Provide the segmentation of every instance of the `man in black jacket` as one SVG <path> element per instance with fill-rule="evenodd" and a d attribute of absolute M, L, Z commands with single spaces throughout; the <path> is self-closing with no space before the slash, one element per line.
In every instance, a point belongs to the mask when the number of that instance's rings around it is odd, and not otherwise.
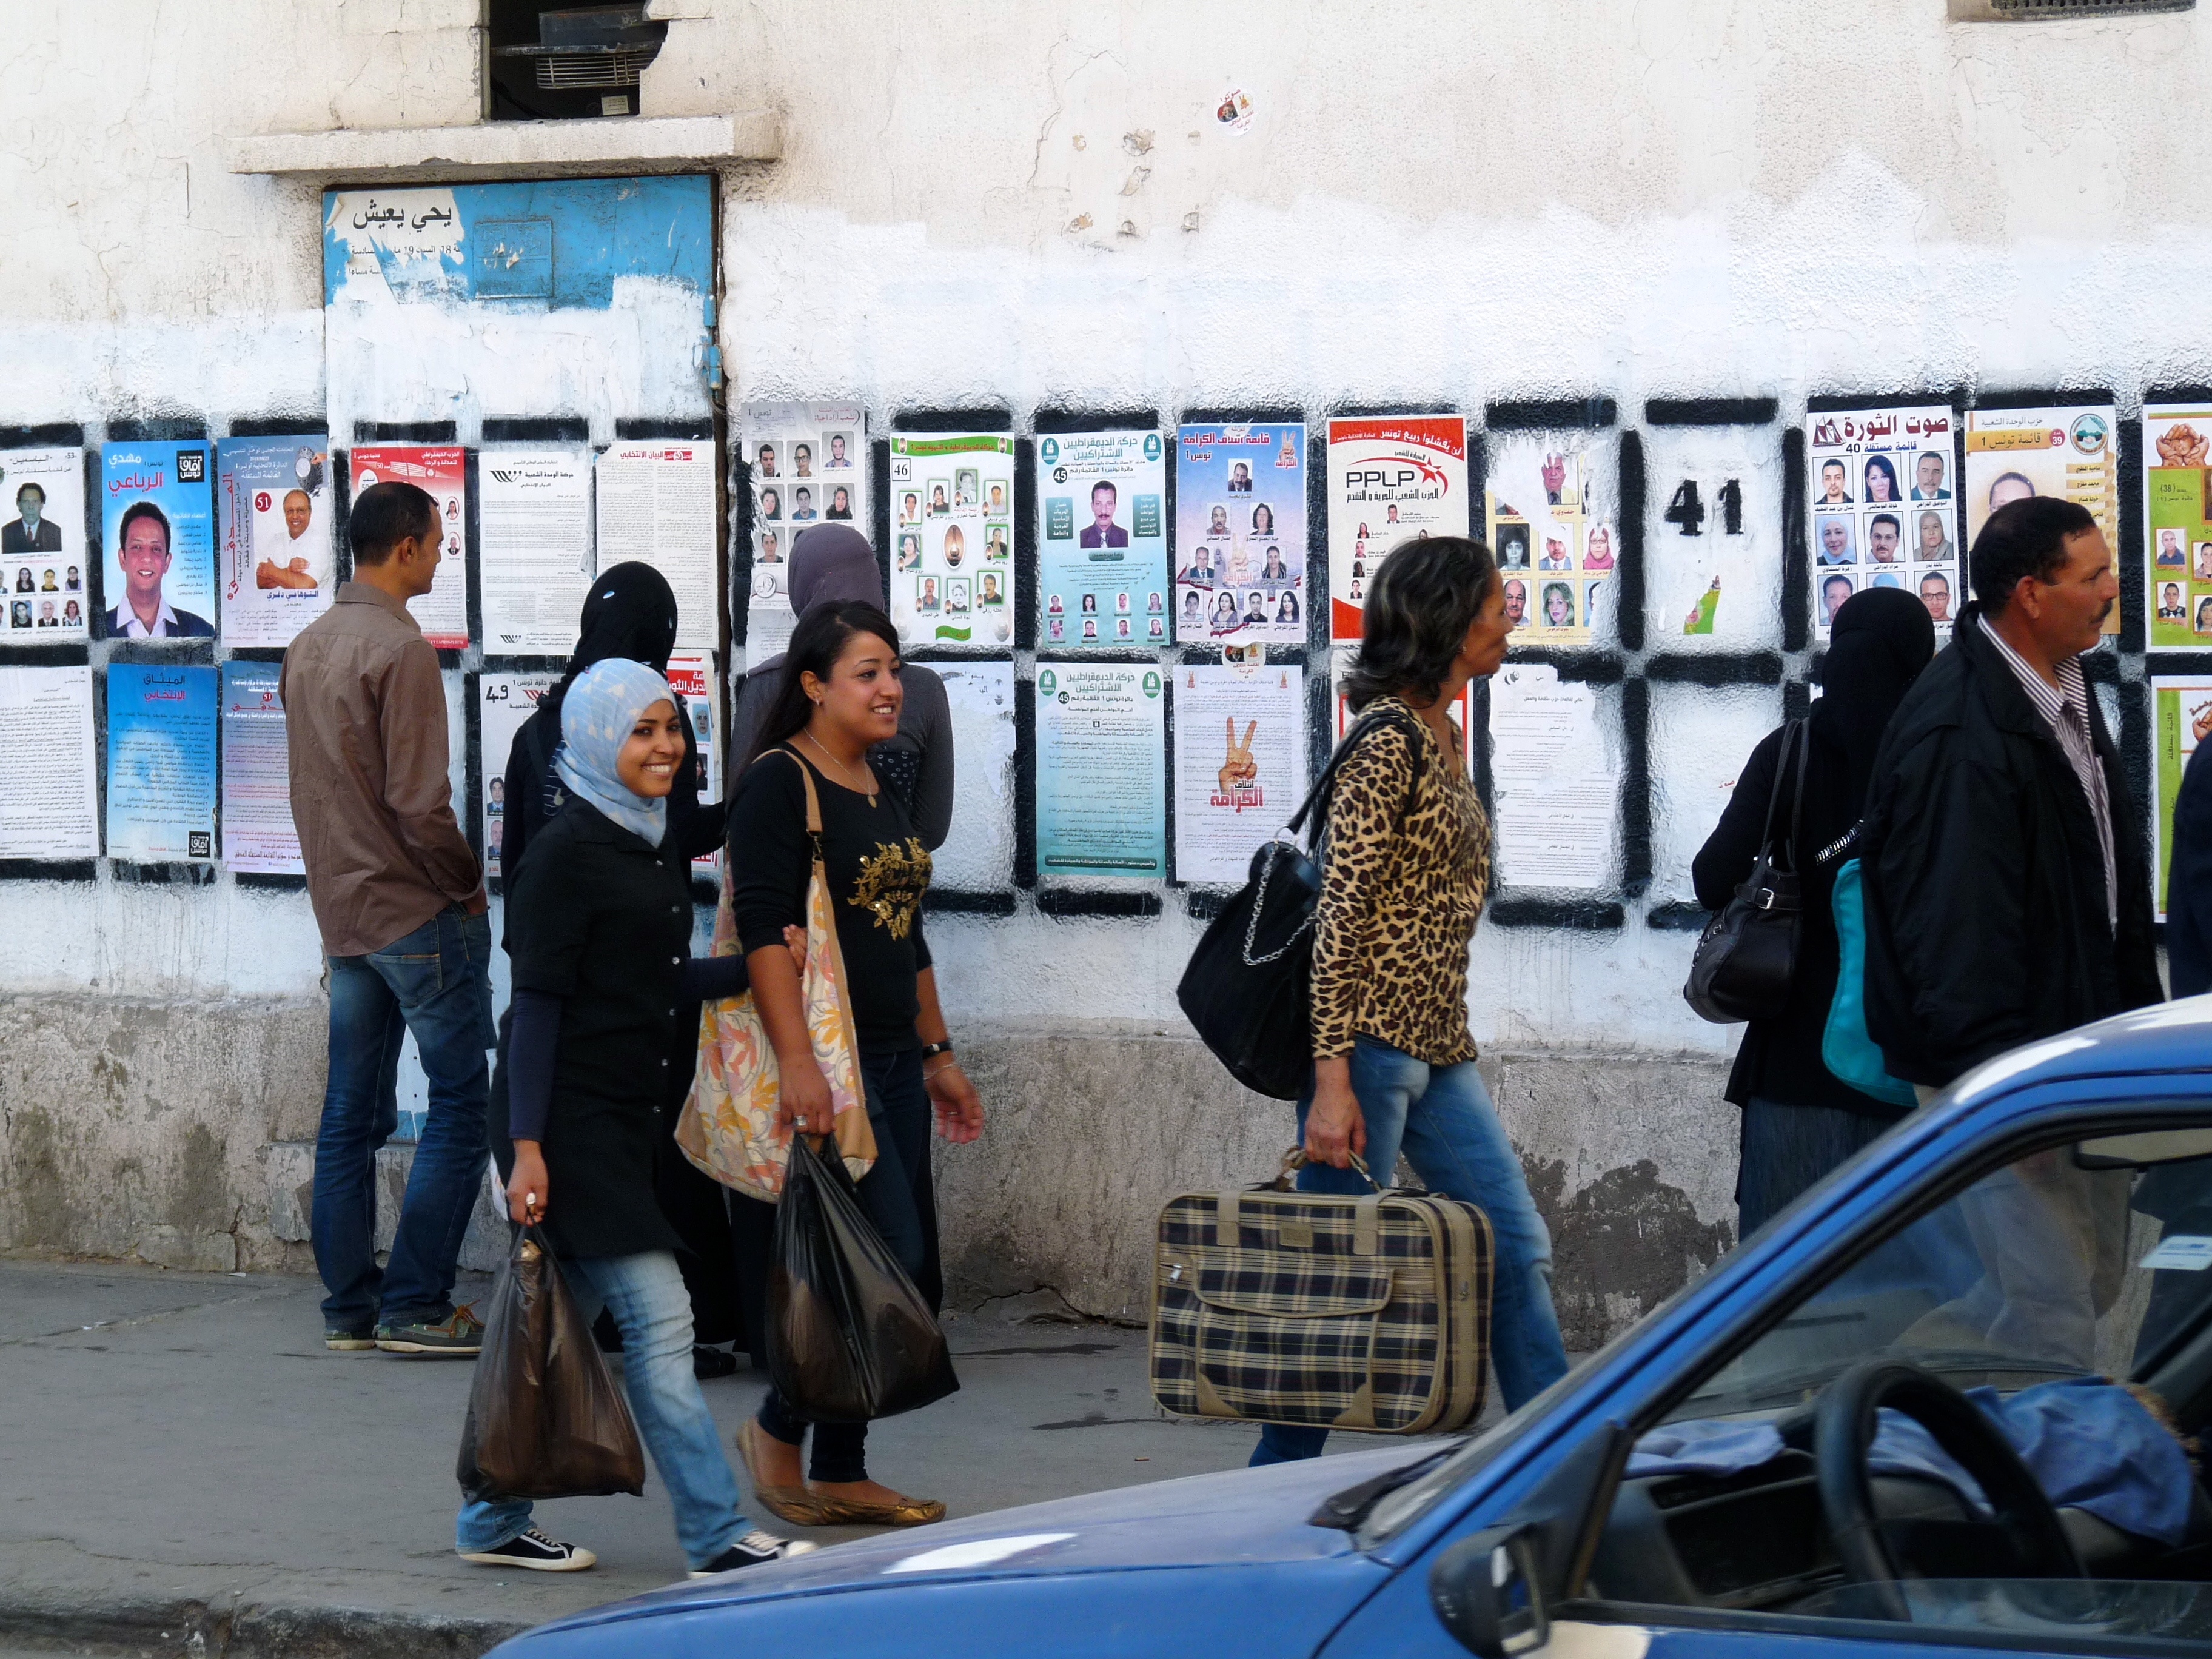
<path fill-rule="evenodd" d="M 2106 542 L 2086 508 L 2039 495 L 2007 504 L 1992 515 L 1971 551 L 1975 603 L 1961 612 L 1952 644 L 1918 679 L 1889 725 L 1869 791 L 1863 871 L 1868 901 L 1867 1022 L 1893 1075 L 1918 1085 L 1923 1100 L 1980 1063 L 2023 1043 L 2160 1000 L 2147 860 L 2120 761 L 2081 665 L 2118 596 Z M 1986 1278 L 1945 1312 L 1990 1346 L 2094 1361 L 2094 1318 L 2117 1291 L 2126 1223 L 2126 1183 L 2076 1170 L 2063 1148 L 2016 1164 L 1978 1187 L 1969 1216 Z"/>

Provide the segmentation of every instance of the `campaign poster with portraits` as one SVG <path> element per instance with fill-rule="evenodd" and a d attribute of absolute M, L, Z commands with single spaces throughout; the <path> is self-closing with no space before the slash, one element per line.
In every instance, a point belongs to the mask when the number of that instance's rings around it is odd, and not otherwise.
<path fill-rule="evenodd" d="M 217 780 L 218 679 L 216 667 L 185 665 L 116 663 L 107 669 L 106 847 L 109 858 L 144 862 L 214 861 Z"/>
<path fill-rule="evenodd" d="M 504 823 L 507 810 L 504 783 L 516 735 L 559 678 L 553 674 L 487 672 L 477 676 L 479 793 L 482 817 L 482 856 L 486 876 L 501 877 Z"/>
<path fill-rule="evenodd" d="M 1175 673 L 1176 867 L 1178 880 L 1237 886 L 1247 880 L 1253 853 L 1285 824 L 1305 793 L 1304 671 L 1296 665 L 1259 664 L 1179 665 Z"/>
<path fill-rule="evenodd" d="M 696 752 L 694 775 L 690 781 L 701 806 L 710 807 L 721 799 L 720 743 L 716 709 L 716 683 L 714 653 L 703 649 L 679 649 L 671 653 L 665 677 L 671 687 L 682 700 L 693 732 Z M 692 860 L 694 874 L 709 875 L 719 867 L 720 853 L 716 850 Z"/>
<path fill-rule="evenodd" d="M 1016 599 L 1013 562 L 1014 440 L 1006 434 L 893 434 L 890 441 L 890 615 L 902 639 L 910 644 L 1011 650 Z"/>
<path fill-rule="evenodd" d="M 717 574 L 715 449 L 713 444 L 656 441 L 617 445 L 599 454 L 596 464 L 596 573 L 628 561 L 651 564 L 668 580 L 678 607 L 678 646 L 711 649 L 717 641 L 720 622 Z"/>
<path fill-rule="evenodd" d="M 1668 652 L 1775 650 L 1782 646 L 1781 498 L 1784 471 L 1778 428 L 1771 425 L 1651 426 L 1644 434 L 1647 481 L 1644 532 L 1646 626 L 1650 644 Z"/>
<path fill-rule="evenodd" d="M 2155 802 L 2154 896 L 2159 922 L 2165 922 L 2172 856 L 2174 816 L 2184 772 L 2198 746 L 2212 735 L 2212 676 L 2152 677 L 2154 799 Z"/>
<path fill-rule="evenodd" d="M 9 781 L 0 791 L 0 860 L 67 860 L 95 858 L 100 851 L 91 668 L 81 665 L 60 666 L 0 665 L 0 775 Z"/>
<path fill-rule="evenodd" d="M 1964 523 L 1959 568 L 1963 580 L 1971 574 L 1965 557 L 1992 512 L 2009 501 L 2039 495 L 2070 501 L 2091 511 L 2112 551 L 2117 573 L 2120 544 L 2117 410 L 2112 404 L 1998 410 L 1968 410 L 1965 415 Z M 1928 510 L 1916 506 L 1907 533 L 1927 539 L 1935 534 Z M 2116 635 L 2121 629 L 2120 608 L 2115 604 L 2105 620 L 2104 632 Z"/>
<path fill-rule="evenodd" d="M 745 637 L 749 665 L 783 653 L 796 622 L 789 604 L 788 562 L 793 540 L 817 523 L 848 522 L 864 537 L 872 536 L 865 412 L 859 404 L 763 402 L 743 404 L 739 422 L 741 451 L 749 469 L 752 500 L 751 569 Z"/>
<path fill-rule="evenodd" d="M 291 809 L 288 745 L 283 709 L 278 695 L 279 664 L 233 659 L 220 665 L 220 756 L 222 862 L 234 872 L 304 875 L 302 852 Z"/>
<path fill-rule="evenodd" d="M 1041 877 L 1095 876 L 1165 878 L 1166 870 L 1164 678 L 1159 668 L 1148 665 L 1040 660 L 1036 666 L 1036 863 Z"/>
<path fill-rule="evenodd" d="M 383 446 L 357 447 L 349 453 L 351 498 L 357 500 L 363 490 L 381 481 L 412 483 L 428 492 L 437 504 L 442 529 L 440 566 L 431 592 L 410 599 L 407 608 L 429 643 L 441 649 L 462 649 L 469 643 L 466 556 L 467 485 L 465 452 L 459 447 Z"/>
<path fill-rule="evenodd" d="M 92 605 L 84 541 L 83 451 L 78 447 L 0 451 L 0 513 L 9 515 L 0 524 L 0 643 L 30 644 L 82 641 L 89 637 Z"/>
<path fill-rule="evenodd" d="M 2150 649 L 2212 649 L 2212 406 L 2162 404 L 2145 406 L 2142 434 L 2145 517 L 2148 544 L 2145 562 L 2149 589 Z"/>
<path fill-rule="evenodd" d="M 1948 404 L 1814 413 L 1807 417 L 1808 517 L 1812 541 L 1813 622 L 1817 641 L 1826 643 L 1835 612 L 1856 592 L 1884 586 L 1905 590 L 1923 599 L 1943 641 L 1965 600 L 1959 549 L 1954 432 L 1956 416 Z"/>
<path fill-rule="evenodd" d="M 1165 529 L 1166 440 L 1158 430 L 1052 434 L 1037 438 L 1036 461 L 1041 549 L 1038 644 L 1040 649 L 1135 647 L 1166 644 L 1170 585 Z"/>
<path fill-rule="evenodd" d="M 1305 428 L 1295 423 L 1183 424 L 1177 434 L 1175 617 L 1170 632 L 1181 642 L 1304 644 L 1307 637 Z"/>
<path fill-rule="evenodd" d="M 567 656 L 580 635 L 580 615 L 592 581 L 590 517 L 590 459 L 587 451 L 573 447 L 485 449 L 479 453 L 479 585 L 483 646 L 488 654 Z"/>
<path fill-rule="evenodd" d="M 217 562 L 223 637 L 232 646 L 285 646 L 332 601 L 336 584 L 333 535 L 335 510 L 325 433 L 225 438 L 217 443 Z"/>
<path fill-rule="evenodd" d="M 204 441 L 112 442 L 101 448 L 104 637 L 135 639 L 213 638 L 217 615 L 210 445 Z"/>
<path fill-rule="evenodd" d="M 1620 544 L 1610 434 L 1577 429 L 1571 432 L 1494 434 L 1487 453 L 1485 496 L 1485 531 L 1504 576 L 1507 613 L 1515 623 L 1515 645 L 1579 645 L 1616 635 L 1612 607 Z"/>
<path fill-rule="evenodd" d="M 1455 415 L 1333 419 L 1328 424 L 1328 509 L 1332 640 L 1358 641 L 1368 582 L 1389 550 L 1406 539 L 1424 535 L 1468 535 L 1469 526 L 1467 439 L 1465 417 Z"/>

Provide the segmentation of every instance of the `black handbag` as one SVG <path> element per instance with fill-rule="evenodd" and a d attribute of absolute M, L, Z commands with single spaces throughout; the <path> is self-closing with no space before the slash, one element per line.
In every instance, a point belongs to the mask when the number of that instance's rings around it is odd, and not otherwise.
<path fill-rule="evenodd" d="M 1209 924 L 1178 983 L 1177 1000 L 1199 1036 L 1241 1085 L 1265 1097 L 1293 1101 L 1301 1095 L 1312 1066 L 1310 940 L 1322 888 L 1328 799 L 1339 769 L 1364 735 L 1385 724 L 1410 725 L 1406 717 L 1393 712 L 1365 715 L 1349 732 L 1285 830 L 1255 851 L 1247 883 Z M 1419 791 L 1426 751 L 1414 732 L 1414 779 L 1407 809 Z M 1310 816 L 1310 856 L 1294 839 Z"/>
<path fill-rule="evenodd" d="M 1797 854 L 1809 741 L 1809 720 L 1793 721 L 1778 752 L 1778 766 L 1763 829 L 1761 847 L 1750 874 L 1727 905 L 1709 921 L 1698 941 L 1684 990 L 1685 1000 L 1699 1017 L 1712 1023 L 1730 1024 L 1778 1017 L 1788 1004 L 1802 931 L 1802 905 Z M 1796 776 L 1788 840 L 1778 843 L 1775 836 L 1775 817 L 1794 742 Z"/>

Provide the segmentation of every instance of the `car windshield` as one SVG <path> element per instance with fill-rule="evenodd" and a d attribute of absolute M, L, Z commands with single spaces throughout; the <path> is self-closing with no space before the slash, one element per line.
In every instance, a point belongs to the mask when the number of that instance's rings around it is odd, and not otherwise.
<path fill-rule="evenodd" d="M 1996 1170 L 1827 1279 L 1819 1290 L 1673 1411 L 1668 1420 L 1777 1411 L 1807 1402 L 1849 1366 L 1875 1355 L 1910 1361 L 1964 1389 L 1988 1384 L 2006 1391 L 2081 1374 L 2140 1378 L 2199 1322 L 2212 1293 L 2212 1155 L 2168 1161 L 2170 1152 L 2212 1151 L 2212 1134 L 2189 1130 L 2075 1143 L 2035 1153 Z"/>

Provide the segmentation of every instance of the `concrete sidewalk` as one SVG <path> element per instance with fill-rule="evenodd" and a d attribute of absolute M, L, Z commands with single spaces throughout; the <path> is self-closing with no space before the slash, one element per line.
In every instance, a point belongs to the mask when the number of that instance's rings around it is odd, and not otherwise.
<path fill-rule="evenodd" d="M 597 1570 L 557 1577 L 471 1567 L 453 1554 L 453 1464 L 472 1364 L 323 1350 L 317 1281 L 301 1277 L 204 1275 L 121 1267 L 0 1261 L 0 1650 L 52 1644 L 135 1651 L 232 1655 L 474 1655 L 520 1627 L 675 1581 L 684 1568 L 657 1476 L 643 1497 L 566 1500 L 539 1506 L 545 1529 L 597 1551 Z M 946 1322 L 964 1388 L 945 1402 L 882 1424 L 871 1436 L 871 1473 L 908 1492 L 943 1498 L 954 1516 L 1243 1465 L 1255 1430 L 1161 1419 L 1149 1401 L 1141 1331 L 965 1316 Z M 704 1386 L 727 1443 L 764 1384 L 746 1370 Z M 860 1529 L 823 1529 L 805 1534 L 827 1545 Z M 1336 1436 L 1341 1450 L 1375 1443 L 1367 1437 Z M 465 1298 L 489 1289 L 478 1278 L 459 1292 Z"/>

